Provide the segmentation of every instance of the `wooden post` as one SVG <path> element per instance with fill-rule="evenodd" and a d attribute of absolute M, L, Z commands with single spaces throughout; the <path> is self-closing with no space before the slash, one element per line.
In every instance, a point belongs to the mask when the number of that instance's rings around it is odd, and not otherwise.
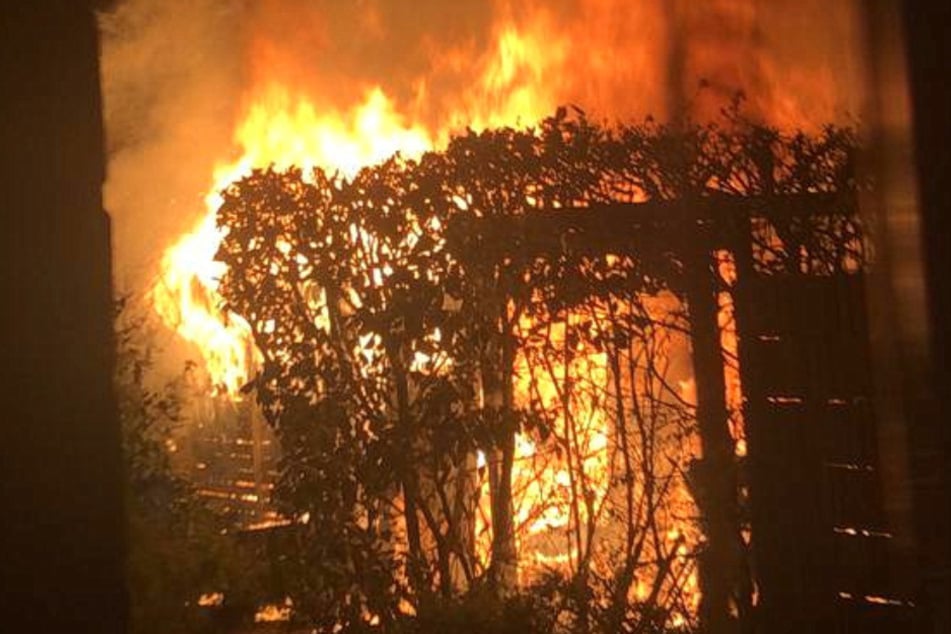
<path fill-rule="evenodd" d="M 256 499 L 256 521 L 260 522 L 264 520 L 266 515 L 268 497 L 267 484 L 267 471 L 264 464 L 263 445 L 266 439 L 266 431 L 264 427 L 263 415 L 258 406 L 252 399 L 245 404 L 249 411 L 252 440 L 252 457 Z"/>
<path fill-rule="evenodd" d="M 717 287 L 711 246 L 706 238 L 705 228 L 697 226 L 684 246 L 684 291 L 688 306 L 697 401 L 697 416 L 702 448 L 702 457 L 696 464 L 692 476 L 695 495 L 703 518 L 706 543 L 700 560 L 701 598 L 700 615 L 703 630 L 715 634 L 735 631 L 737 627 L 730 615 L 730 605 L 741 577 L 742 560 L 738 551 L 739 533 L 736 478 L 733 441 L 729 431 L 724 368 L 718 319 Z"/>

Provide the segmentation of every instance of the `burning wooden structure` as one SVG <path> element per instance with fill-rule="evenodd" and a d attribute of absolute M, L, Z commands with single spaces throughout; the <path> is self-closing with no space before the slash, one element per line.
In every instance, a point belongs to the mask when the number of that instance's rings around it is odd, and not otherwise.
<path fill-rule="evenodd" d="M 564 353 L 564 370 L 550 373 L 561 402 L 545 406 L 559 411 L 554 430 L 586 407 L 565 394 L 580 376 L 571 377 L 570 359 L 615 345 L 625 337 L 591 337 L 591 320 L 573 325 L 570 311 L 586 302 L 668 295 L 684 306 L 693 368 L 698 459 L 682 474 L 699 510 L 702 539 L 694 545 L 700 571 L 700 621 L 713 633 L 734 627 L 826 631 L 859 626 L 887 628 L 910 617 L 909 606 L 888 587 L 888 530 L 880 501 L 862 291 L 869 253 L 856 208 L 855 143 L 848 131 L 828 129 L 821 136 L 789 135 L 735 121 L 726 129 L 702 125 L 677 132 L 650 124 L 610 131 L 560 112 L 535 131 L 500 130 L 458 138 L 441 154 L 427 154 L 417 163 L 395 159 L 346 179 L 298 172 L 257 172 L 227 189 L 218 220 L 227 232 L 219 256 L 228 268 L 222 288 L 232 310 L 246 319 L 265 360 L 256 384 L 268 415 L 305 461 L 299 442 L 328 420 L 364 444 L 352 458 L 360 464 L 386 434 L 405 456 L 414 456 L 422 433 L 439 447 L 431 416 L 465 428 L 469 408 L 480 432 L 468 438 L 474 445 L 447 444 L 450 472 L 468 451 L 485 448 L 492 529 L 488 575 L 492 584 L 512 585 L 517 561 L 512 478 L 518 431 L 534 424 L 522 411 L 516 391 L 523 319 L 541 325 L 563 321 L 563 334 L 553 340 Z M 396 467 L 410 555 L 407 571 L 416 590 L 427 583 L 416 566 L 425 560 L 427 526 L 445 592 L 454 561 L 471 573 L 448 510 L 440 517 L 422 492 L 418 467 Z M 569 467 L 568 563 L 587 588 L 600 497 L 582 458 Z M 435 407 L 419 395 L 448 362 L 452 378 L 442 383 L 458 405 Z M 616 598 L 634 591 L 630 571 L 609 583 Z M 621 421 L 640 395 L 614 390 Z M 446 464 L 438 461 L 427 478 L 439 481 Z M 586 623 L 590 602 L 581 601 L 577 618 Z M 654 566 L 663 569 L 673 562 L 658 553 Z M 537 390 L 526 401 L 542 403 Z M 622 424 L 612 442 L 623 442 Z"/>
<path fill-rule="evenodd" d="M 723 632 L 729 627 L 716 619 L 727 614 L 726 603 L 750 602 L 736 611 L 754 631 L 887 632 L 915 623 L 911 603 L 895 598 L 890 576 L 889 528 L 882 504 L 864 292 L 866 256 L 854 192 L 765 196 L 716 196 L 658 203 L 627 204 L 548 212 L 543 220 L 530 216 L 496 222 L 481 220 L 459 228 L 458 240 L 479 242 L 477 253 L 504 259 L 532 258 L 566 251 L 593 256 L 603 252 L 633 257 L 687 301 L 703 458 L 697 465 L 695 484 L 708 542 L 701 560 L 708 627 Z M 737 462 L 727 412 L 725 371 L 732 362 L 738 362 L 746 453 Z M 732 351 L 721 346 L 723 304 L 717 297 L 728 292 L 736 339 Z M 753 536 L 749 544 L 740 541 L 745 528 Z M 723 256 L 733 265 L 723 275 Z"/>
<path fill-rule="evenodd" d="M 188 477 L 199 495 L 206 500 L 211 508 L 231 522 L 237 529 L 252 529 L 270 526 L 281 522 L 270 505 L 270 494 L 278 475 L 276 470 L 277 454 L 276 441 L 255 404 L 251 400 L 233 401 L 220 395 L 211 395 L 209 389 L 191 386 L 189 425 L 181 434 L 176 453 L 178 469 Z"/>

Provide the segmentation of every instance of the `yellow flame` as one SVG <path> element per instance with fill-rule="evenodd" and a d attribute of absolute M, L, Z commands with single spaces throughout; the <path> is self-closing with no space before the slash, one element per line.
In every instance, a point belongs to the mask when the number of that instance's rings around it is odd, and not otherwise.
<path fill-rule="evenodd" d="M 429 134 L 422 128 L 407 123 L 380 88 L 371 89 L 362 103 L 346 113 L 319 113 L 308 98 L 294 97 L 286 87 L 270 85 L 253 102 L 235 133 L 235 144 L 243 150 L 239 159 L 217 165 L 205 203 L 205 213 L 192 231 L 185 234 L 165 252 L 158 281 L 152 291 L 153 304 L 162 321 L 199 349 L 213 384 L 234 397 L 249 377 L 256 358 L 249 326 L 243 319 L 223 309 L 217 291 L 225 266 L 214 258 L 223 236 L 215 221 L 215 215 L 222 202 L 221 193 L 228 185 L 250 174 L 253 169 L 273 165 L 279 169 L 296 166 L 307 172 L 317 167 L 352 175 L 362 167 L 380 162 L 399 152 L 406 156 L 417 157 L 433 146 Z"/>
<path fill-rule="evenodd" d="M 255 356 L 247 324 L 222 309 L 216 292 L 223 269 L 213 258 L 223 236 L 215 225 L 214 214 L 223 201 L 220 192 L 256 168 L 297 166 L 306 173 L 317 167 L 351 176 L 362 167 L 380 163 L 397 152 L 412 158 L 445 143 L 453 131 L 504 126 L 531 126 L 556 108 L 570 83 L 594 70 L 604 78 L 611 76 L 604 68 L 585 69 L 586 57 L 571 56 L 571 41 L 586 33 L 555 29 L 551 16 L 542 9 L 521 23 L 505 18 L 496 27 L 488 51 L 473 62 L 463 49 L 442 51 L 435 65 L 461 66 L 475 64 L 477 76 L 436 124 L 422 124 L 418 118 L 401 111 L 380 86 L 368 86 L 361 101 L 346 109 L 316 106 L 329 101 L 310 87 L 294 83 L 302 78 L 284 67 L 301 61 L 273 54 L 274 43 L 263 44 L 256 65 L 258 76 L 248 93 L 248 105 L 233 134 L 238 158 L 218 163 L 205 198 L 205 211 L 192 229 L 166 250 L 151 298 L 163 322 L 199 349 L 213 384 L 233 396 L 250 375 Z M 430 88 L 426 76 L 417 80 L 415 107 L 426 101 Z M 626 55 L 627 67 L 636 68 L 647 65 L 644 53 Z M 274 78 L 288 76 L 287 83 Z"/>
<path fill-rule="evenodd" d="M 221 298 L 216 293 L 225 266 L 213 258 L 221 239 L 220 232 L 215 225 L 215 213 L 208 213 L 192 232 L 186 234 L 163 254 L 161 278 L 152 290 L 152 299 L 156 310 L 162 320 L 186 340 L 199 346 L 208 372 L 216 388 L 235 395 L 247 378 L 253 355 L 249 325 L 242 319 L 221 309 Z"/>

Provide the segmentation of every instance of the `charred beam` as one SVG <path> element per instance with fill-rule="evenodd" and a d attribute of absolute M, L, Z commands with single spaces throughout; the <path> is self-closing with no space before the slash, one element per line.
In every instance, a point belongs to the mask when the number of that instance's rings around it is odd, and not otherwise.
<path fill-rule="evenodd" d="M 826 216 L 854 217 L 856 206 L 854 191 L 768 196 L 732 196 L 716 194 L 693 199 L 689 204 L 677 200 L 611 204 L 563 209 L 541 209 L 524 215 L 477 218 L 466 216 L 454 220 L 447 233 L 451 249 L 457 254 L 478 253 L 481 258 L 520 262 L 561 254 L 568 250 L 577 257 L 602 257 L 606 253 L 634 256 L 647 275 L 660 279 L 673 288 L 682 288 L 685 283 L 681 276 L 680 253 L 682 236 L 703 231 L 711 249 L 728 247 L 732 242 L 732 227 L 752 217 L 764 216 L 775 222 L 783 223 L 795 219 Z"/>

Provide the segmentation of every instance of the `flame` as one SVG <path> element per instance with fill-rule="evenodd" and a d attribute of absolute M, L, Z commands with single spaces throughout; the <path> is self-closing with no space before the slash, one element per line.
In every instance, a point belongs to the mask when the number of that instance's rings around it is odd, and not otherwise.
<path fill-rule="evenodd" d="M 232 139 L 237 153 L 216 165 L 205 199 L 205 208 L 191 230 L 165 251 L 152 300 L 164 322 L 197 347 L 214 384 L 232 396 L 249 375 L 255 356 L 246 324 L 223 309 L 215 292 L 222 270 L 212 259 L 222 238 L 213 218 L 222 201 L 219 192 L 255 168 L 299 166 L 306 172 L 316 166 L 350 176 L 364 166 L 376 164 L 398 152 L 411 157 L 444 145 L 454 131 L 504 126 L 530 126 L 565 103 L 579 103 L 595 109 L 599 116 L 627 118 L 647 114 L 663 115 L 669 99 L 664 57 L 670 53 L 669 29 L 689 29 L 687 82 L 701 78 L 720 88 L 742 81 L 761 88 L 780 121 L 807 117 L 790 103 L 838 102 L 834 85 L 825 81 L 824 66 L 803 65 L 797 72 L 824 79 L 813 91 L 781 91 L 773 79 L 786 76 L 764 49 L 753 50 L 750 36 L 757 16 L 749 0 L 714 4 L 709 8 L 691 8 L 678 13 L 646 3 L 617 0 L 585 0 L 567 13 L 533 3 L 497 2 L 491 11 L 496 14 L 487 44 L 480 48 L 464 38 L 450 44 L 425 36 L 422 51 L 429 59 L 420 74 L 393 87 L 378 80 L 354 79 L 323 69 L 321 55 L 335 36 L 320 9 L 286 10 L 282 3 L 270 0 L 252 10 L 258 22 L 250 31 L 249 90 Z M 367 7 L 359 12 L 355 35 L 369 45 L 391 38 L 378 8 Z M 726 35 L 705 25 L 721 23 L 734 25 Z M 742 62 L 753 51 L 763 63 Z"/>
<path fill-rule="evenodd" d="M 299 78 L 301 74 L 290 69 L 300 62 L 283 54 L 275 42 L 258 42 L 254 73 L 263 79 L 248 94 L 247 105 L 232 137 L 239 158 L 218 163 L 204 200 L 204 212 L 193 228 L 165 251 L 151 296 L 155 309 L 165 324 L 198 349 L 213 386 L 235 399 L 250 376 L 257 357 L 247 322 L 224 309 L 216 290 L 225 268 L 213 259 L 223 237 L 214 217 L 223 200 L 220 192 L 258 168 L 299 166 L 305 174 L 317 167 L 352 177 L 362 167 L 377 164 L 397 153 L 412 159 L 446 143 L 453 131 L 513 125 L 530 126 L 554 110 L 559 98 L 547 80 L 567 64 L 568 42 L 565 35 L 553 39 L 549 34 L 550 21 L 543 12 L 521 27 L 506 22 L 496 29 L 494 42 L 469 95 L 457 102 L 439 124 L 423 124 L 420 118 L 402 112 L 379 84 L 367 87 L 360 101 L 346 108 L 333 107 L 324 95 L 313 96 L 312 85 L 288 86 L 273 77 Z M 416 103 L 426 100 L 430 91 L 425 77 L 416 86 Z M 450 66 L 460 62 L 461 51 L 449 52 L 443 57 Z"/>
<path fill-rule="evenodd" d="M 406 156 L 417 157 L 434 146 L 429 132 L 419 125 L 410 124 L 396 111 L 393 103 L 378 86 L 370 89 L 362 102 L 347 113 L 318 113 L 313 103 L 303 96 L 294 97 L 285 86 L 271 85 L 254 101 L 235 135 L 235 141 L 244 151 L 242 159 L 224 172 L 226 183 L 245 175 L 250 168 L 273 164 L 279 169 L 294 165 L 300 167 L 306 172 L 316 167 L 333 170 L 352 176 L 362 167 L 379 163 L 398 152 Z"/>
<path fill-rule="evenodd" d="M 308 172 L 317 167 L 337 171 L 351 176 L 364 166 L 378 163 L 398 152 L 415 158 L 434 146 L 429 133 L 421 127 L 409 124 L 394 109 L 393 104 L 378 87 L 368 91 L 363 102 L 347 112 L 319 113 L 309 98 L 294 95 L 286 87 L 273 84 L 263 89 L 252 101 L 234 136 L 235 145 L 242 149 L 239 159 L 216 166 L 210 188 L 205 197 L 205 212 L 192 231 L 185 234 L 164 253 L 158 281 L 152 291 L 152 301 L 163 322 L 199 349 L 212 383 L 234 398 L 249 377 L 258 356 L 254 349 L 249 326 L 242 318 L 224 309 L 217 290 L 225 268 L 213 258 L 224 235 L 216 225 L 215 215 L 223 200 L 220 193 L 230 184 L 250 174 L 253 169 L 272 165 L 281 170 L 293 165 Z"/>
<path fill-rule="evenodd" d="M 553 82 L 564 70 L 581 62 L 570 59 L 572 33 L 555 31 L 549 16 L 541 11 L 519 27 L 511 22 L 499 26 L 478 77 L 436 125 L 399 107 L 380 85 L 366 87 L 360 100 L 346 108 L 335 107 L 305 87 L 268 78 L 252 91 L 234 133 L 235 156 L 216 165 L 204 201 L 203 213 L 192 229 L 166 250 L 152 297 L 155 308 L 165 323 L 200 351 L 206 370 L 219 391 L 236 399 L 259 359 L 247 322 L 225 309 L 217 291 L 225 266 L 213 259 L 223 236 L 214 219 L 223 200 L 220 192 L 256 168 L 297 166 L 306 174 L 315 167 L 352 176 L 362 167 L 381 162 L 397 152 L 412 158 L 445 144 L 452 132 L 467 127 L 530 126 L 551 112 L 564 98 L 571 75 Z M 606 404 L 585 391 L 577 393 L 567 410 L 559 400 L 559 385 L 569 377 L 582 377 L 591 384 L 607 385 L 608 364 L 604 354 L 580 349 L 548 372 L 531 366 L 525 353 L 518 360 L 515 389 L 522 404 L 535 398 L 543 408 L 554 413 L 553 434 L 572 448 L 567 458 L 551 456 L 526 434 L 517 436 L 513 484 L 518 541 L 524 549 L 519 575 L 524 579 L 546 566 L 569 570 L 578 560 L 581 543 L 564 538 L 572 525 L 585 525 L 588 513 L 598 512 L 611 488 L 611 427 Z M 481 536 L 479 550 L 484 562 L 488 557 L 488 493 L 485 481 L 477 530 Z M 424 80 L 417 84 L 417 103 L 425 99 L 432 87 Z M 445 55 L 445 64 L 460 63 L 457 50 Z M 564 341 L 565 325 L 553 339 Z M 592 63 L 604 65 L 606 60 L 594 55 Z"/>
<path fill-rule="evenodd" d="M 196 347 L 214 386 L 235 399 L 259 360 L 247 322 L 225 308 L 217 292 L 225 266 L 213 258 L 223 237 L 214 217 L 223 201 L 220 192 L 256 168 L 322 168 L 349 176 L 398 152 L 412 158 L 444 145 L 454 131 L 504 126 L 530 126 L 562 104 L 571 102 L 600 107 L 600 114 L 626 118 L 650 112 L 663 116 L 665 68 L 654 60 L 668 49 L 658 29 L 642 29 L 639 25 L 659 23 L 665 12 L 649 3 L 633 3 L 620 0 L 588 0 L 568 22 L 537 6 L 518 16 L 509 12 L 496 23 L 484 52 L 466 44 L 434 51 L 427 73 L 414 79 L 409 96 L 396 93 L 380 83 L 353 81 L 334 94 L 335 86 L 308 75 L 306 58 L 278 41 L 256 41 L 250 85 L 233 137 L 233 153 L 215 165 L 201 211 L 192 228 L 165 251 L 150 299 L 163 322 Z M 539 535 L 563 534 L 572 523 L 584 523 L 585 517 L 571 517 L 572 477 L 583 479 L 581 487 L 592 501 L 577 514 L 599 506 L 610 493 L 610 422 L 605 404 L 582 394 L 568 409 L 580 424 L 574 444 L 576 464 L 554 459 L 540 464 L 539 446 L 527 436 L 519 436 L 513 482 L 521 542 Z M 558 383 L 570 375 L 605 385 L 608 365 L 603 353 L 581 350 L 546 376 L 531 368 L 524 354 L 518 361 L 516 389 L 522 402 L 530 399 L 529 382 L 537 392 L 535 398 L 556 415 L 553 434 L 567 436 L 567 413 L 559 402 Z M 715 34 L 695 45 L 693 75 L 707 77 L 709 68 L 730 67 L 731 56 L 716 56 L 722 44 Z M 677 554 L 687 559 L 687 546 L 702 539 L 688 522 L 672 519 L 666 539 Z M 737 372 L 727 368 L 738 453 L 744 453 Z M 569 538 L 567 547 L 550 554 L 536 548 L 533 561 L 541 566 L 570 564 L 579 554 Z M 462 89 L 445 94 L 446 77 L 469 77 Z M 366 23 L 373 34 L 384 29 L 377 15 L 367 14 Z M 724 347 L 735 354 L 737 336 L 726 328 Z M 797 117 L 801 99 L 782 109 L 782 117 Z M 690 379 L 680 381 L 686 402 L 695 400 Z M 687 591 L 698 597 L 695 572 L 688 572 Z M 318 51 L 322 33 L 306 37 L 307 46 Z M 721 299 L 721 317 L 727 321 L 731 307 L 725 294 Z M 693 507 L 687 491 L 677 494 L 684 507 Z M 638 581 L 633 590 L 642 599 L 648 589 Z M 487 508 L 483 508 L 479 522 L 485 527 Z M 779 74 L 761 67 L 760 73 Z"/>
<path fill-rule="evenodd" d="M 213 211 L 204 217 L 193 231 L 186 234 L 165 252 L 161 264 L 162 270 L 160 278 L 150 293 L 156 311 L 165 324 L 175 329 L 182 338 L 199 346 L 207 370 L 215 387 L 235 396 L 247 378 L 254 356 L 249 325 L 240 317 L 221 309 L 221 300 L 216 291 L 225 266 L 213 259 L 222 235 L 215 225 L 215 217 Z"/>

